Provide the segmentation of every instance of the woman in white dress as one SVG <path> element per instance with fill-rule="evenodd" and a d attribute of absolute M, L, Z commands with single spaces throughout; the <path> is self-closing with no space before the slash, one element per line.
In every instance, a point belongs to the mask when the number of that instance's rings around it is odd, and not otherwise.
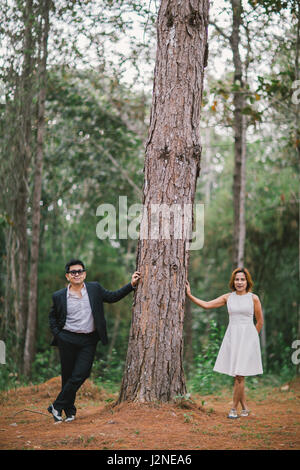
<path fill-rule="evenodd" d="M 240 416 L 248 416 L 250 412 L 246 404 L 245 393 L 245 376 L 251 376 L 263 373 L 259 338 L 259 334 L 263 325 L 263 317 L 261 304 L 258 296 L 252 293 L 253 282 L 249 271 L 245 268 L 238 268 L 233 271 L 229 284 L 232 292 L 224 294 L 214 300 L 206 302 L 195 297 L 191 294 L 189 282 L 186 283 L 186 292 L 191 301 L 205 309 L 212 309 L 227 305 L 229 316 L 229 323 L 218 354 L 213 371 L 229 375 L 234 377 L 233 403 L 233 407 L 228 414 L 228 418 L 238 418 L 237 407 L 240 402 L 242 409 Z M 256 321 L 256 325 L 254 325 L 254 314 Z"/>

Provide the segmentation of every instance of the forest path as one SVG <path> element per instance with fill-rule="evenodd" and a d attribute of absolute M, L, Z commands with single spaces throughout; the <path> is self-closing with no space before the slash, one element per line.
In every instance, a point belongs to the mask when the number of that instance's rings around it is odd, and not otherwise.
<path fill-rule="evenodd" d="M 265 387 L 258 390 L 250 390 L 248 403 L 251 413 L 249 417 L 231 420 L 226 417 L 231 405 L 231 390 L 225 390 L 217 395 L 199 396 L 193 394 L 192 401 L 164 404 L 147 404 L 125 403 L 113 407 L 112 403 L 116 400 L 117 395 L 110 394 L 87 380 L 77 395 L 77 416 L 75 422 L 55 424 L 51 415 L 47 413 L 47 408 L 60 389 L 60 378 L 56 377 L 42 384 L 0 392 L 0 449 L 10 449 L 65 450 L 69 449 L 128 450 L 166 450 L 257 449 L 261 450 L 270 449 L 300 449 L 300 380 L 298 379 L 280 388 Z"/>

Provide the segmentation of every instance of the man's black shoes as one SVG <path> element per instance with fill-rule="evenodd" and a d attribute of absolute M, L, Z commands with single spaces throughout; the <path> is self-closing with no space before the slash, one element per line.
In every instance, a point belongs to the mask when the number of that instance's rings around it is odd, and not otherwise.
<path fill-rule="evenodd" d="M 48 407 L 48 412 L 53 415 L 54 421 L 57 422 L 61 422 L 63 421 L 61 413 L 61 411 L 56 410 L 52 404 Z"/>

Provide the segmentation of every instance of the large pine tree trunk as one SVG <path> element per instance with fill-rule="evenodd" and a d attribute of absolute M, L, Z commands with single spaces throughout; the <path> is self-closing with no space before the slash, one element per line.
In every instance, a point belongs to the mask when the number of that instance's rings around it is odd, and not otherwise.
<path fill-rule="evenodd" d="M 295 66 L 295 83 L 299 84 L 299 62 L 300 40 L 300 5 L 298 2 L 297 18 L 298 16 L 297 29 L 296 43 Z M 300 161 L 300 143 L 299 120 L 299 102 L 300 101 L 296 100 L 295 107 L 295 126 L 296 132 L 295 130 L 296 149 L 298 156 L 298 161 Z M 300 340 L 300 309 L 298 309 L 298 337 Z M 300 375 L 300 362 L 297 367 L 297 375 Z M 300 251 L 300 237 L 299 239 L 299 253 Z"/>
<path fill-rule="evenodd" d="M 193 204 L 197 179 L 200 169 L 201 149 L 199 131 L 200 111 L 202 98 L 203 76 L 207 53 L 208 0 L 177 1 L 173 0 L 162 0 L 159 12 L 157 26 L 157 50 L 149 136 L 146 146 L 143 197 L 144 211 L 137 255 L 137 268 L 142 274 L 135 296 L 127 357 L 119 401 L 168 401 L 175 396 L 186 394 L 186 388 L 182 361 L 183 357 L 183 330 L 185 291 L 189 257 L 189 240 L 185 238 L 181 229 L 181 238 L 177 238 L 171 230 L 169 239 L 163 232 L 166 226 L 162 217 L 156 234 L 152 230 L 154 204 L 170 206 L 175 204 L 183 211 L 184 204 Z"/>

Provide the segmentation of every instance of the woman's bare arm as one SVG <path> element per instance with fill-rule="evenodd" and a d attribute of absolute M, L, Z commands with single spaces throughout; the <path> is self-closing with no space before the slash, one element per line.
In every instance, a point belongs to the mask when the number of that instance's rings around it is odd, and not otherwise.
<path fill-rule="evenodd" d="M 213 300 L 209 301 L 204 301 L 200 299 L 199 299 L 191 294 L 190 286 L 187 280 L 186 287 L 186 293 L 189 299 L 197 305 L 205 309 L 211 309 L 220 307 L 225 305 L 227 301 L 229 294 L 229 293 L 221 295 L 221 296 Z"/>
<path fill-rule="evenodd" d="M 254 312 L 256 320 L 256 324 L 255 326 L 258 332 L 259 334 L 261 330 L 263 325 L 264 319 L 263 321 L 263 316 L 261 304 L 259 297 L 257 295 L 253 294 L 254 310 Z"/>

